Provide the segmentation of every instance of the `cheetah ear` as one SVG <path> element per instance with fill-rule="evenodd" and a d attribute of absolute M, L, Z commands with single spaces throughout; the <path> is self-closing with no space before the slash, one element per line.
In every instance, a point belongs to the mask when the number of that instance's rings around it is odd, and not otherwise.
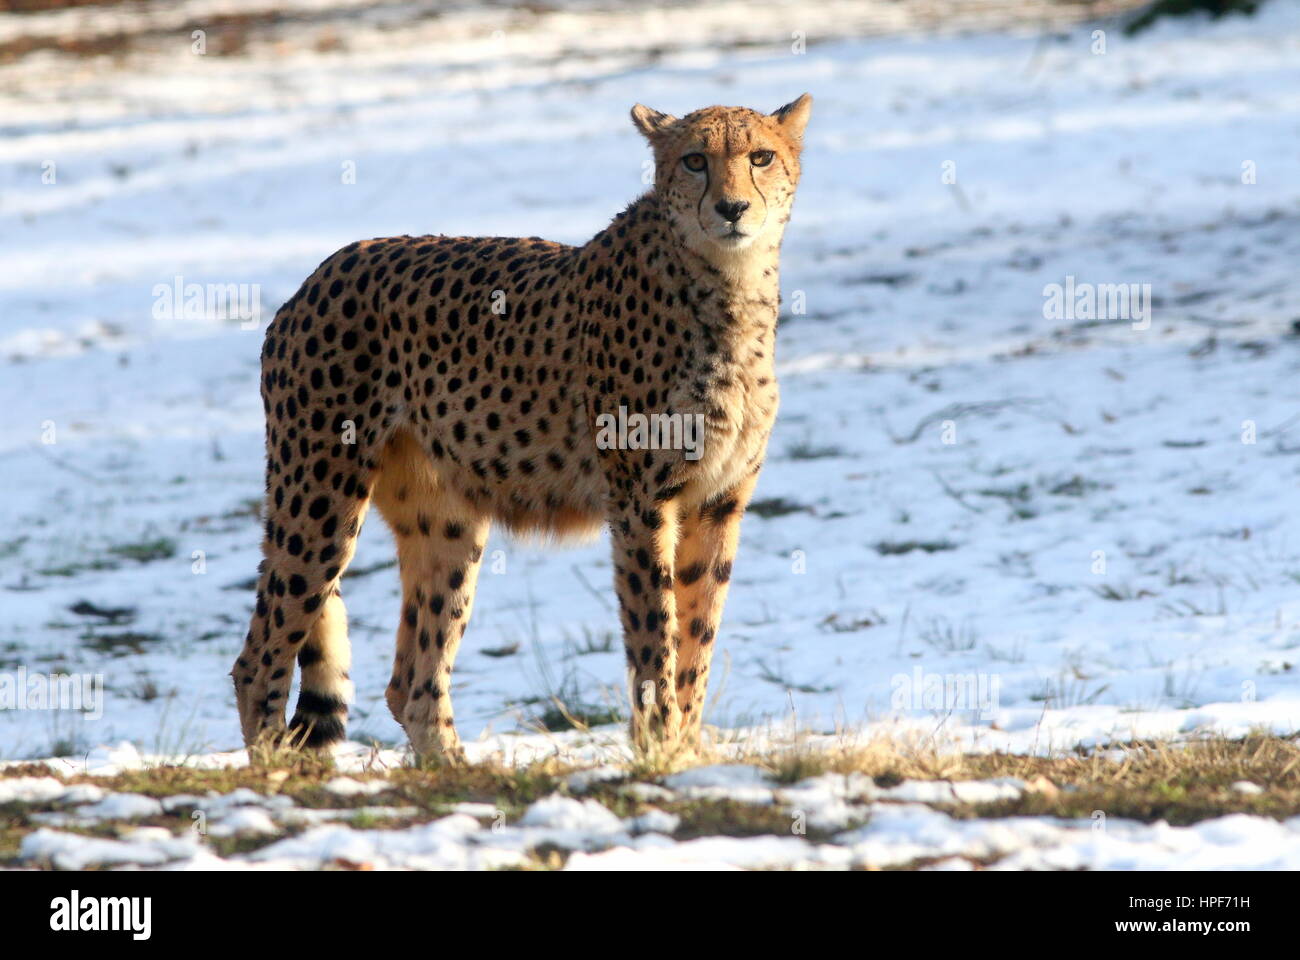
<path fill-rule="evenodd" d="M 795 100 L 779 108 L 771 114 L 778 122 L 786 136 L 796 144 L 801 144 L 804 131 L 810 115 L 812 103 L 812 97 L 806 93 Z"/>
<path fill-rule="evenodd" d="M 634 124 L 641 133 L 649 139 L 653 139 L 677 121 L 675 117 L 655 110 L 638 103 L 631 110 L 631 116 Z"/>

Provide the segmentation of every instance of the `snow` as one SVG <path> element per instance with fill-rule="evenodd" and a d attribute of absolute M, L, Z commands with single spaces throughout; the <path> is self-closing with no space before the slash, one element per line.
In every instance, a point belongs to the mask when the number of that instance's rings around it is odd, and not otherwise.
<path fill-rule="evenodd" d="M 616 833 L 622 829 L 622 822 L 603 805 L 593 800 L 579 800 L 557 796 L 552 796 L 531 805 L 519 822 L 524 827 L 540 827 L 587 833 Z"/>
<path fill-rule="evenodd" d="M 849 866 L 850 860 L 845 852 L 834 848 L 811 848 L 798 838 L 761 836 L 744 838 L 722 837 L 700 838 L 673 845 L 643 844 L 636 848 L 618 848 L 592 855 L 574 854 L 566 864 L 566 870 L 671 870 L 802 869 Z"/>
<path fill-rule="evenodd" d="M 717 765 L 691 783 L 673 775 L 677 790 L 653 784 L 661 800 L 673 801 L 707 789 L 707 799 L 773 806 L 789 818 L 789 833 L 749 837 L 712 836 L 673 840 L 683 817 L 652 806 L 623 819 L 594 799 L 553 794 L 532 803 L 513 824 L 489 803 L 461 803 L 448 815 L 406 826 L 399 822 L 428 816 L 417 807 L 367 807 L 337 810 L 300 808 L 286 796 L 264 796 L 243 787 L 224 796 L 175 798 L 168 811 L 194 809 L 204 816 L 180 836 L 160 827 L 131 827 L 122 821 L 160 814 L 164 805 L 140 795 L 110 794 L 93 807 L 77 807 L 72 818 L 53 812 L 30 814 L 42 826 L 23 839 L 20 855 L 24 862 L 68 869 L 130 865 L 176 869 L 317 869 L 328 866 L 361 869 L 489 869 L 527 865 L 541 850 L 566 850 L 564 869 L 858 869 L 917 865 L 937 869 L 966 869 L 976 863 L 998 870 L 1300 869 L 1300 816 L 1282 822 L 1237 813 L 1178 828 L 1161 821 L 1145 824 L 1099 814 L 1077 821 L 1043 817 L 965 818 L 933 807 L 1014 799 L 1026 785 L 1007 777 L 980 781 L 907 781 L 883 791 L 862 775 L 823 774 L 755 795 L 754 776 L 741 765 Z M 290 827 L 302 830 L 246 854 L 216 855 L 206 838 L 282 836 Z M 120 840 L 98 840 L 51 827 L 86 826 L 117 823 Z M 31 797 L 30 803 L 58 804 L 60 794 L 29 779 L 14 789 Z M 357 818 L 400 821 L 384 828 L 357 828 L 345 822 Z"/>
<path fill-rule="evenodd" d="M 572 793 L 584 793 L 599 784 L 621 781 L 626 778 L 627 774 L 626 770 L 619 766 L 611 764 L 607 764 L 592 769 L 580 771 L 569 776 L 566 780 L 566 786 Z"/>
<path fill-rule="evenodd" d="M 416 869 L 473 869 L 496 868 L 521 864 L 526 859 L 520 851 L 468 844 L 467 838 L 480 832 L 479 824 L 473 818 L 458 814 L 403 831 L 355 830 L 338 826 L 322 827 L 310 830 L 299 836 L 279 841 L 255 852 L 250 859 L 279 867 L 317 867 L 336 862 Z"/>
<path fill-rule="evenodd" d="M 209 830 L 212 836 L 246 835 L 278 835 L 282 830 L 265 810 L 246 808 L 236 811 L 227 816 L 219 823 L 213 825 Z"/>
<path fill-rule="evenodd" d="M 23 838 L 20 853 L 24 859 L 39 862 L 47 862 L 61 870 L 78 870 L 93 866 L 109 866 L 129 864 L 144 866 L 154 866 L 195 855 L 200 850 L 192 840 L 183 838 L 178 839 L 152 832 L 127 840 L 116 840 L 88 837 L 41 828 Z"/>
<path fill-rule="evenodd" d="M 141 818 L 160 815 L 164 812 L 160 802 L 152 798 L 137 794 L 112 793 L 96 803 L 78 807 L 74 811 L 75 815 L 82 818 L 127 819 Z"/>
<path fill-rule="evenodd" d="M 155 315 L 155 287 L 185 282 L 259 284 L 263 323 L 323 256 L 358 237 L 433 232 L 586 238 L 641 190 L 645 151 L 625 115 L 635 101 L 678 112 L 716 101 L 775 107 L 807 89 L 816 97 L 800 191 L 783 254 L 782 409 L 756 500 L 795 508 L 747 517 L 710 692 L 709 722 L 753 744 L 786 724 L 979 752 L 1049 753 L 1139 739 L 1300 730 L 1300 511 L 1295 510 L 1300 299 L 1294 141 L 1300 107 L 1300 9 L 1272 2 L 1256 18 L 1167 24 L 1131 40 L 1107 23 L 1107 53 L 1091 53 L 1091 24 L 1060 31 L 868 36 L 899 27 L 874 4 L 798 5 L 797 20 L 816 43 L 792 56 L 786 38 L 795 6 L 778 2 L 603 11 L 569 3 L 545 15 L 459 9 L 403 33 L 358 28 L 357 48 L 330 55 L 299 46 L 229 58 L 160 51 L 123 61 L 111 78 L 40 56 L 10 67 L 0 94 L 0 398 L 4 404 L 0 585 L 6 621 L 0 668 L 100 676 L 103 711 L 0 710 L 0 759 L 51 756 L 58 773 L 108 776 L 179 756 L 198 766 L 244 765 L 228 672 L 245 630 L 260 530 L 248 504 L 262 492 L 258 332 L 226 320 Z M 1025 785 L 909 782 L 889 789 L 827 777 L 781 787 L 752 765 L 728 764 L 619 788 L 643 800 L 726 798 L 805 811 L 815 830 L 844 830 L 829 844 L 794 836 L 674 841 L 568 796 L 529 809 L 534 822 L 492 830 L 490 806 L 390 832 L 323 822 L 239 862 L 149 831 L 104 841 L 42 827 L 23 841 L 23 857 L 58 865 L 319 866 L 337 859 L 405 869 L 517 866 L 540 837 L 572 850 L 567 869 L 880 866 L 933 858 L 937 870 L 996 855 L 998 869 L 1223 869 L 1300 866 L 1298 825 L 1235 815 L 1188 826 L 956 820 L 926 804 L 1011 798 Z M 629 751 L 618 734 L 524 736 L 536 708 L 557 692 L 590 705 L 622 702 L 623 653 L 580 641 L 612 631 L 607 543 L 552 554 L 494 536 L 455 678 L 456 715 L 471 758 L 523 763 L 562 751 L 599 769 L 569 781 L 572 794 L 615 779 Z M 381 791 L 346 777 L 407 760 L 384 702 L 399 597 L 389 535 L 372 520 L 343 590 L 351 613 L 356 696 L 350 733 L 395 749 L 345 748 L 333 792 Z M 1045 318 L 1043 290 L 1066 281 L 1151 284 L 1151 324 Z M 150 816 L 142 799 L 28 777 L 0 780 L 0 802 L 43 804 L 65 820 Z M 289 808 L 258 795 L 235 802 L 197 797 L 213 831 L 282 830 Z M 32 17 L 34 31 L 114 30 L 113 11 Z M 138 561 L 114 548 L 169 540 L 160 557 Z M 129 609 L 119 619 L 73 611 L 80 602 Z M 934 681 L 964 694 L 954 703 L 929 700 Z"/>
<path fill-rule="evenodd" d="M 628 827 L 634 834 L 654 833 L 666 835 L 670 835 L 676 831 L 681 823 L 681 817 L 652 807 L 635 817 L 628 820 Z"/>
<path fill-rule="evenodd" d="M 60 799 L 68 789 L 62 782 L 51 777 L 19 777 L 0 781 L 0 804 L 19 803 L 38 803 Z"/>
<path fill-rule="evenodd" d="M 769 785 L 769 777 L 759 768 L 751 765 L 737 764 L 722 764 L 694 768 L 668 776 L 665 780 L 665 785 L 671 789 L 752 787 L 756 786 L 761 787 Z"/>
<path fill-rule="evenodd" d="M 104 776 L 115 776 L 126 771 L 143 769 L 144 762 L 137 747 L 129 741 L 121 741 L 116 746 L 100 745 L 88 752 L 82 760 L 82 769 L 89 774 Z"/>
<path fill-rule="evenodd" d="M 883 792 L 883 796 L 891 800 L 930 803 L 989 803 L 1004 800 L 1018 799 L 1024 791 L 1024 782 L 1012 778 L 999 778 L 995 780 L 951 782 L 945 781 L 907 781 Z"/>
<path fill-rule="evenodd" d="M 325 785 L 325 789 L 334 794 L 345 797 L 359 796 L 372 796 L 390 789 L 389 785 L 382 781 L 359 781 L 349 777 L 341 777 L 330 781 Z"/>

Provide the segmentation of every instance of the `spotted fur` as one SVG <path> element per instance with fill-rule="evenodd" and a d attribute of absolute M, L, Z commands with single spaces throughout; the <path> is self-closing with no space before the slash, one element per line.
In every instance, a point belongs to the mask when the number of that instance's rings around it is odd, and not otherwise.
<path fill-rule="evenodd" d="M 812 100 L 806 95 L 768 116 L 745 108 L 710 107 L 678 119 L 638 105 L 631 116 L 655 152 L 655 185 L 581 248 L 530 238 L 397 237 L 352 243 L 326 259 L 279 311 L 265 334 L 261 386 L 266 416 L 267 469 L 264 546 L 252 623 L 232 673 L 245 741 L 282 734 L 295 659 L 302 670 L 301 696 L 288 728 L 294 742 L 322 748 L 344 737 L 350 691 L 346 614 L 338 588 L 369 505 L 374 503 L 395 534 L 403 596 L 387 703 L 419 756 L 459 757 L 450 693 L 451 667 L 468 622 L 490 523 L 519 535 L 589 536 L 608 523 L 632 693 L 634 742 L 697 742 L 705 689 L 743 515 L 760 469 L 779 400 L 772 358 L 778 306 L 778 251 L 800 174 L 799 156 Z M 596 418 L 621 406 L 632 412 L 701 414 L 706 425 L 701 457 L 689 460 L 681 450 L 601 449 Z"/>

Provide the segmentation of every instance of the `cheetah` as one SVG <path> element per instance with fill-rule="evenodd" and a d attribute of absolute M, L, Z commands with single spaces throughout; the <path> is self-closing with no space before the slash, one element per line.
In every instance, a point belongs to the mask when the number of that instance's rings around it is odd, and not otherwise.
<path fill-rule="evenodd" d="M 593 536 L 608 526 L 632 700 L 632 744 L 691 748 L 699 742 L 706 685 L 744 512 L 757 480 L 779 403 L 773 351 L 779 304 L 778 254 L 800 176 L 800 151 L 813 100 L 806 94 L 770 114 L 716 105 L 679 118 L 636 104 L 630 114 L 654 155 L 654 184 L 585 245 L 574 247 L 536 238 L 394 237 L 350 243 L 326 259 L 277 313 L 265 333 L 260 384 L 266 418 L 266 491 L 263 550 L 250 629 L 232 671 L 243 736 L 320 750 L 344 738 L 351 687 L 345 608 L 338 588 L 372 501 L 395 536 L 403 600 L 386 703 L 421 761 L 463 760 L 451 704 L 451 669 L 469 620 L 489 526 L 495 522 L 511 534 L 561 540 Z M 619 411 L 690 415 L 703 425 L 703 442 L 695 452 L 597 441 L 597 419 Z M 286 728 L 284 715 L 296 659 L 302 674 L 297 709 Z"/>

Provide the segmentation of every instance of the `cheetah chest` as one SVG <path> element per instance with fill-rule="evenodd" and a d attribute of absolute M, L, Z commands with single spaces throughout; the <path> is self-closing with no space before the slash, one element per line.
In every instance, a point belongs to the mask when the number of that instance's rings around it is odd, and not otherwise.
<path fill-rule="evenodd" d="M 687 489 L 701 499 L 729 489 L 759 466 L 765 453 L 768 438 L 776 416 L 779 398 L 776 382 L 770 368 L 728 370 L 713 383 L 702 406 L 703 435 L 696 460 L 687 460 Z"/>

